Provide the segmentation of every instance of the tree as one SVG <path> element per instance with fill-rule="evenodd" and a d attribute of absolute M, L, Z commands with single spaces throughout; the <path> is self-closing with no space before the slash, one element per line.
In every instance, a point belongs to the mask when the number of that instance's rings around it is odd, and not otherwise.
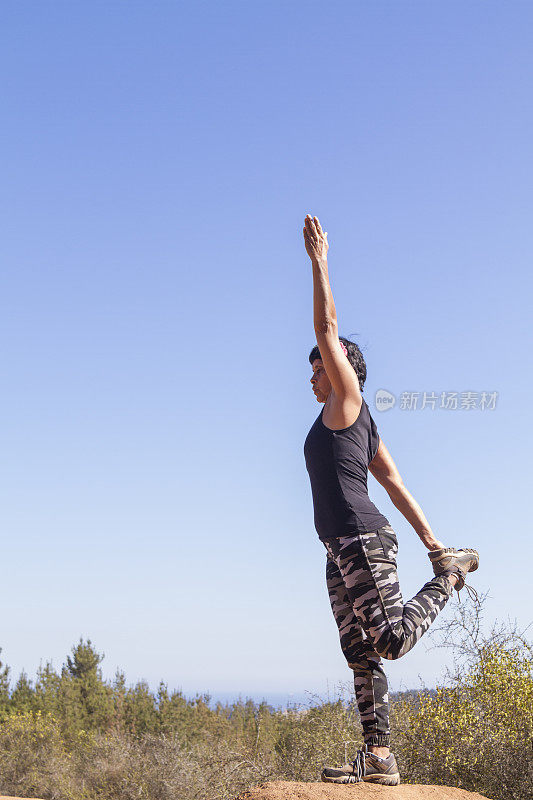
<path fill-rule="evenodd" d="M 67 667 L 72 677 L 78 679 L 101 678 L 101 673 L 98 669 L 98 666 L 104 658 L 104 654 L 98 654 L 92 646 L 90 638 L 85 644 L 81 636 L 78 645 L 72 647 L 72 652 L 73 658 L 67 655 Z"/>
<path fill-rule="evenodd" d="M 104 682 L 99 666 L 104 656 L 95 650 L 89 638 L 85 643 L 81 637 L 79 643 L 72 648 L 72 659 L 69 655 L 62 671 L 58 692 L 58 698 L 61 709 L 61 717 L 63 721 L 63 733 L 69 738 L 79 731 L 100 731 L 109 729 L 113 723 L 114 715 L 113 689 Z"/>
<path fill-rule="evenodd" d="M 16 712 L 26 712 L 34 710 L 38 704 L 32 684 L 24 670 L 23 670 L 18 679 L 14 690 L 11 696 L 11 709 Z"/>
<path fill-rule="evenodd" d="M 10 668 L 6 665 L 4 665 L 0 660 L 0 720 L 4 719 L 8 713 L 10 702 L 10 683 L 9 676 Z M 1 647 L 0 652 L 1 654 Z"/>

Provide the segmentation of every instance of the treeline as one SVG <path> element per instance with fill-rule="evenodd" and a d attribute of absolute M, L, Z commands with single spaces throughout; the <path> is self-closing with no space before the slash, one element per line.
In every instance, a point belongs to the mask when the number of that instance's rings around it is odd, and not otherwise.
<path fill-rule="evenodd" d="M 103 657 L 90 642 L 81 640 L 73 649 L 61 670 L 57 672 L 49 662 L 39 669 L 34 684 L 24 671 L 10 690 L 9 667 L 0 663 L 0 722 L 4 722 L 10 715 L 24 713 L 49 715 L 57 722 L 62 736 L 68 742 L 76 741 L 79 732 L 134 735 L 177 733 L 186 744 L 192 743 L 207 730 L 219 737 L 246 731 L 250 724 L 250 718 L 265 712 L 251 701 L 229 705 L 212 704 L 210 696 L 206 694 L 188 700 L 180 691 L 169 692 L 167 685 L 161 682 L 155 694 L 144 680 L 128 688 L 125 673 L 118 672 L 113 681 L 104 681 L 100 667 Z"/>
<path fill-rule="evenodd" d="M 213 703 L 206 694 L 189 700 L 179 692 L 170 692 L 163 682 L 155 693 L 143 682 L 128 687 L 122 672 L 111 681 L 104 681 L 100 667 L 102 657 L 89 641 L 79 640 L 59 672 L 49 664 L 39 670 L 34 683 L 23 673 L 11 688 L 8 667 L 0 667 L 0 793 L 59 800 L 230 800 L 251 786 L 272 779 L 315 781 L 325 763 L 342 763 L 353 754 L 361 739 L 357 710 L 353 700 L 339 697 L 334 701 L 280 709 L 248 700 L 229 704 Z M 533 793 L 533 661 L 530 646 L 516 631 L 501 626 L 485 637 L 480 634 L 479 610 L 461 608 L 444 632 L 443 644 L 454 647 L 458 658 L 455 671 L 438 690 L 404 693 L 392 702 L 393 748 L 399 763 L 403 782 L 443 784 L 474 790 L 494 800 L 531 800 Z"/>

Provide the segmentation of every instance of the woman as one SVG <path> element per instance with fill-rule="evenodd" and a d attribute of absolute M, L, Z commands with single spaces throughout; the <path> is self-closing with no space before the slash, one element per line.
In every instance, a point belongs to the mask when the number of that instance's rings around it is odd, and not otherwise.
<path fill-rule="evenodd" d="M 306 250 L 312 262 L 313 280 L 314 324 L 317 342 L 309 357 L 313 372 L 311 381 L 317 400 L 324 407 L 306 437 L 304 452 L 312 490 L 315 526 L 327 552 L 326 578 L 333 613 L 339 629 L 341 648 L 354 675 L 354 687 L 364 735 L 364 744 L 353 761 L 339 768 L 326 767 L 322 774 L 322 780 L 340 783 L 353 783 L 362 779 L 395 786 L 400 780 L 396 761 L 389 748 L 390 737 L 387 681 L 382 666 L 382 658 L 396 659 L 408 652 L 422 636 L 453 593 L 464 586 L 466 574 L 477 569 L 480 559 L 476 550 L 446 548 L 434 535 L 420 507 L 405 487 L 394 463 L 378 433 L 375 423 L 361 394 L 366 376 L 366 365 L 357 344 L 338 336 L 336 312 L 329 281 L 327 260 L 328 242 L 317 218 L 307 215 L 303 232 Z M 428 550 L 435 574 L 409 602 L 403 603 L 396 571 L 397 540 L 392 527 L 367 496 L 367 470 L 386 488 L 392 501 L 413 527 Z"/>

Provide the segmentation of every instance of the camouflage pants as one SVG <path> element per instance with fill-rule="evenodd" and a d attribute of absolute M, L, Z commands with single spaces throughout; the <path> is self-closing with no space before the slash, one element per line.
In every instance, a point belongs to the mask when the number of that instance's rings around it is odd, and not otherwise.
<path fill-rule="evenodd" d="M 445 576 L 432 577 L 411 600 L 404 604 L 398 581 L 395 559 L 398 549 L 395 533 L 389 524 L 374 532 L 343 537 L 323 542 L 327 550 L 326 577 L 331 606 L 339 631 L 342 651 L 354 675 L 354 687 L 366 744 L 388 745 L 390 737 L 388 702 L 388 686 L 381 659 L 397 659 L 409 651 L 424 634 L 452 594 L 451 584 Z"/>

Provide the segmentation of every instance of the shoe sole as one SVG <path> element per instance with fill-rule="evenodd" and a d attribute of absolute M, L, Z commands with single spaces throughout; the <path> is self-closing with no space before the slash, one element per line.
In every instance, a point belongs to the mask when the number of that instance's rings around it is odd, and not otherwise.
<path fill-rule="evenodd" d="M 362 781 L 391 786 L 400 785 L 400 776 L 398 772 L 386 775 L 368 775 L 363 777 Z M 350 780 L 350 776 L 336 778 L 321 776 L 321 780 L 324 782 L 342 784 L 351 784 L 356 783 L 352 780 Z"/>
<path fill-rule="evenodd" d="M 391 786 L 400 785 L 400 777 L 399 773 L 391 773 L 393 774 L 381 775 L 374 775 L 366 776 L 362 779 L 366 782 L 375 783 L 383 785 Z"/>

